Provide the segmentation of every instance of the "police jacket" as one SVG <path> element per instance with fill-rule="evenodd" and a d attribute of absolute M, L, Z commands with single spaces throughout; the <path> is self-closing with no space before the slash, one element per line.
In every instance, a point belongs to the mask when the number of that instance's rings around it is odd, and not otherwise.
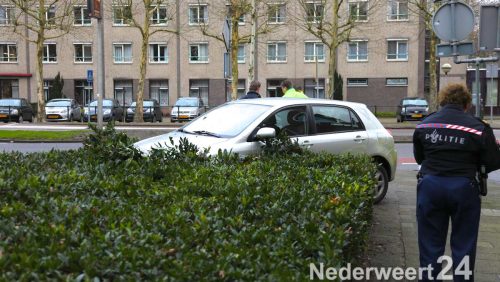
<path fill-rule="evenodd" d="M 240 98 L 241 99 L 246 99 L 261 98 L 261 95 L 258 93 L 254 91 L 249 91 L 247 94 Z"/>
<path fill-rule="evenodd" d="M 414 154 L 417 163 L 421 165 L 421 173 L 426 174 L 445 176 L 461 176 L 473 178 L 475 175 L 480 165 L 485 165 L 487 173 L 500 168 L 500 152 L 493 132 L 489 125 L 465 112 L 460 105 L 448 104 L 443 107 L 436 113 L 430 115 L 417 125 L 413 136 Z"/>

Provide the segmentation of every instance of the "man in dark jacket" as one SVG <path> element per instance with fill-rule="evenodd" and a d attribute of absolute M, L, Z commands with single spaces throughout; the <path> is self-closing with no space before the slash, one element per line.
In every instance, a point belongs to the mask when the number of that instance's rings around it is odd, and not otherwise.
<path fill-rule="evenodd" d="M 432 267 L 431 278 L 436 279 L 441 270 L 441 263 L 447 259 L 440 258 L 444 254 L 450 217 L 452 228 L 450 241 L 451 245 L 454 281 L 474 281 L 473 275 L 481 207 L 480 194 L 476 174 L 480 166 L 485 166 L 487 173 L 500 168 L 500 152 L 492 130 L 487 123 L 466 113 L 471 104 L 471 95 L 464 84 L 450 84 L 439 93 L 439 103 L 442 108 L 437 112 L 428 116 L 417 126 L 413 136 L 414 154 L 417 163 L 421 165 L 417 187 L 417 208 L 418 238 L 420 257 L 420 266 L 424 268 Z M 426 274 L 422 277 L 425 282 L 430 276 Z"/>
<path fill-rule="evenodd" d="M 250 83 L 249 90 L 246 95 L 243 96 L 239 99 L 246 99 L 261 98 L 261 96 L 259 93 L 261 85 L 259 81 L 255 80 L 254 80 Z"/>

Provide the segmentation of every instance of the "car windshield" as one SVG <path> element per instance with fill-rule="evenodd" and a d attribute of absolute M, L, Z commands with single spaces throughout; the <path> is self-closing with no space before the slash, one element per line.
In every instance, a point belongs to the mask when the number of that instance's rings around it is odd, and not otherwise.
<path fill-rule="evenodd" d="M 103 100 L 103 106 L 107 107 L 111 107 L 113 106 L 113 102 L 110 100 Z M 89 104 L 90 107 L 97 107 L 98 105 L 98 101 L 94 101 Z"/>
<path fill-rule="evenodd" d="M 69 106 L 71 105 L 71 101 L 66 101 L 62 100 L 64 101 L 50 101 L 45 105 L 50 107 L 65 106 L 63 107 Z"/>
<path fill-rule="evenodd" d="M 152 107 L 154 106 L 154 102 L 152 101 L 143 101 L 143 106 L 148 107 Z M 131 107 L 136 107 L 136 102 L 133 102 L 131 105 Z"/>
<path fill-rule="evenodd" d="M 403 100 L 403 105 L 405 106 L 410 105 L 423 106 L 427 106 L 428 104 L 426 100 L 420 99 L 413 99 L 409 100 Z"/>
<path fill-rule="evenodd" d="M 2 99 L 4 100 L 0 100 L 0 106 L 20 106 L 21 102 L 20 100 L 14 99 Z"/>
<path fill-rule="evenodd" d="M 198 99 L 179 99 L 175 104 L 175 106 L 196 107 L 198 107 Z"/>
<path fill-rule="evenodd" d="M 238 135 L 260 116 L 268 110 L 269 110 L 270 106 L 264 105 L 230 103 L 221 106 L 211 111 L 184 127 L 183 131 L 190 133 L 202 132 L 226 138 L 230 138 Z"/>

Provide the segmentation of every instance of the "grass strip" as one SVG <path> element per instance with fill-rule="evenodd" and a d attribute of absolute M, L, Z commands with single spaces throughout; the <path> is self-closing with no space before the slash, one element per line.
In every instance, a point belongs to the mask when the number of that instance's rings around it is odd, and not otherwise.
<path fill-rule="evenodd" d="M 0 130 L 0 139 L 17 140 L 64 140 L 81 139 L 85 134 L 89 132 L 88 130 L 78 130 L 56 131 L 44 131 L 22 130 Z"/>

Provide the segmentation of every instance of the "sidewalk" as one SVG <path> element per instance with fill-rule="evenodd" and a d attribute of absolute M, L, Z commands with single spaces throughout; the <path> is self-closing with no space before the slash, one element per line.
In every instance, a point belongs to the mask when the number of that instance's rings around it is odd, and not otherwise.
<path fill-rule="evenodd" d="M 397 171 L 396 179 L 390 185 L 386 198 L 379 204 L 374 207 L 374 223 L 370 234 L 367 265 L 374 267 L 418 267 L 419 263 L 418 254 L 417 231 L 415 206 L 416 200 L 416 180 L 414 171 Z M 482 209 L 476 261 L 475 282 L 500 282 L 500 184 L 489 181 L 488 196 L 482 198 Z M 449 239 L 446 255 L 450 255 Z"/>
<path fill-rule="evenodd" d="M 414 129 L 415 127 L 420 121 L 406 121 L 401 123 L 397 123 L 396 118 L 379 118 L 379 121 L 383 124 L 385 128 L 390 129 Z M 488 116 L 483 119 L 494 129 L 500 129 L 500 117 L 496 116 L 497 117 L 494 116 L 493 120 L 490 120 L 489 116 Z"/>

